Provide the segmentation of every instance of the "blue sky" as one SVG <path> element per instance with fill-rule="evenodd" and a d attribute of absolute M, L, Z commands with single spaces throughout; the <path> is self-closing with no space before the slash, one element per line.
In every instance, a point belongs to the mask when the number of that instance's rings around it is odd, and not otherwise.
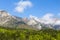
<path fill-rule="evenodd" d="M 41 17 L 44 16 L 45 14 L 50 14 L 50 13 L 53 14 L 54 16 L 60 17 L 60 16 L 57 15 L 60 15 L 60 0 L 0 0 L 0 10 L 5 10 L 8 11 L 11 15 L 19 16 L 19 17 L 29 17 L 29 15 L 33 15 L 38 17 Z M 18 4 L 20 4 L 18 5 Z M 23 6 L 22 6 L 23 5 Z M 18 7 L 19 7 L 19 8 Z M 17 8 L 18 8 L 18 9 Z"/>

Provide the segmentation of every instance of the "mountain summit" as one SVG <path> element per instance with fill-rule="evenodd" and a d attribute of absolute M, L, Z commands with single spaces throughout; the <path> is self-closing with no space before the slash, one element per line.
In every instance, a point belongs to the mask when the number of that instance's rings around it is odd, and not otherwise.
<path fill-rule="evenodd" d="M 9 28 L 20 29 L 34 29 L 35 30 L 37 28 L 34 28 L 29 25 L 27 25 L 28 18 L 27 20 L 27 18 L 23 18 L 10 15 L 9 13 L 3 10 L 0 10 L 0 26 L 1 26 L 5 28 Z"/>
<path fill-rule="evenodd" d="M 60 29 L 60 19 L 58 18 L 50 18 L 49 20 L 46 18 L 39 18 L 31 15 L 29 20 L 27 24 L 30 25 L 31 25 L 35 26 L 33 25 L 37 26 L 38 29 L 50 28 L 55 29 Z M 37 25 L 38 24 L 40 25 Z"/>
<path fill-rule="evenodd" d="M 14 27 L 18 25 L 18 24 L 22 22 L 22 18 L 16 17 L 17 16 L 12 16 L 7 12 L 3 10 L 0 10 L 0 26 L 9 27 Z"/>
<path fill-rule="evenodd" d="M 8 16 L 11 15 L 7 12 L 3 10 L 0 10 L 0 17 Z"/>
<path fill-rule="evenodd" d="M 40 30 L 46 28 L 59 29 L 60 29 L 60 19 L 58 19 L 54 18 L 49 20 L 41 18 L 36 17 L 31 15 L 29 19 L 27 18 L 23 18 L 10 15 L 9 13 L 3 10 L 0 10 L 0 26 L 2 26 L 6 28 L 20 28 L 24 29 L 22 28 L 27 29 L 39 29 Z"/>
<path fill-rule="evenodd" d="M 0 10 L 0 25 L 2 25 L 8 21 L 10 20 L 8 19 L 11 19 L 10 13 L 9 15 L 6 11 Z"/>

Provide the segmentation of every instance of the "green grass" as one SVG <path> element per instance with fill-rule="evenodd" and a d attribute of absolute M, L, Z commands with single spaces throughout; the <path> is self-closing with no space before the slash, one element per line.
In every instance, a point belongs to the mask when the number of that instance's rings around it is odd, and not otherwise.
<path fill-rule="evenodd" d="M 1 26 L 0 31 L 0 40 L 60 40 L 60 30 L 47 29 L 43 29 L 45 30 L 42 29 L 42 30 L 35 31 L 37 30 L 24 29 L 16 29 L 6 28 L 2 28 Z"/>

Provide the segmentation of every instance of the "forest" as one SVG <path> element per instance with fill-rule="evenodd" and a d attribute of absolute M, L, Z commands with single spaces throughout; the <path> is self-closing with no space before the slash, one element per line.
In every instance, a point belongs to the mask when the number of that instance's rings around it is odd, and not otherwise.
<path fill-rule="evenodd" d="M 0 28 L 0 40 L 60 40 L 60 30 L 48 29 L 36 30 L 23 29 L 14 29 L 4 28 Z"/>

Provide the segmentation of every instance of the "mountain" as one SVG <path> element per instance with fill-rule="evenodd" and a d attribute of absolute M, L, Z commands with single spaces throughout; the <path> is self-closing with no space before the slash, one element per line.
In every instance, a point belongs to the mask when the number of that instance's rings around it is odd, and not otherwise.
<path fill-rule="evenodd" d="M 27 25 L 28 19 L 27 18 L 23 18 L 15 16 L 10 15 L 9 13 L 4 10 L 0 10 L 0 26 L 5 27 L 3 28 L 7 28 L 20 29 L 31 29 L 35 30 L 37 29 L 31 26 Z"/>
<path fill-rule="evenodd" d="M 46 19 L 36 17 L 31 15 L 29 21 L 26 23 L 29 25 L 33 25 L 31 26 L 35 27 L 39 29 L 43 29 L 47 28 L 56 29 L 60 30 L 60 19 L 54 18 L 48 20 L 45 18 Z"/>
<path fill-rule="evenodd" d="M 49 19 L 44 18 L 40 18 L 30 15 L 30 18 L 26 18 L 26 17 L 23 18 L 15 16 L 10 15 L 9 13 L 4 10 L 0 10 L 0 26 L 2 26 L 6 28 L 10 28 L 23 29 L 32 29 L 37 30 L 35 29 L 39 30 L 48 28 L 55 29 L 59 29 L 60 31 L 60 19 L 54 18 L 47 20 Z"/>
<path fill-rule="evenodd" d="M 0 26 L 9 27 L 11 28 L 12 26 L 12 28 L 18 26 L 20 24 L 25 24 L 22 20 L 22 18 L 14 16 L 12 16 L 7 12 L 3 10 L 1 10 L 0 13 Z"/>

